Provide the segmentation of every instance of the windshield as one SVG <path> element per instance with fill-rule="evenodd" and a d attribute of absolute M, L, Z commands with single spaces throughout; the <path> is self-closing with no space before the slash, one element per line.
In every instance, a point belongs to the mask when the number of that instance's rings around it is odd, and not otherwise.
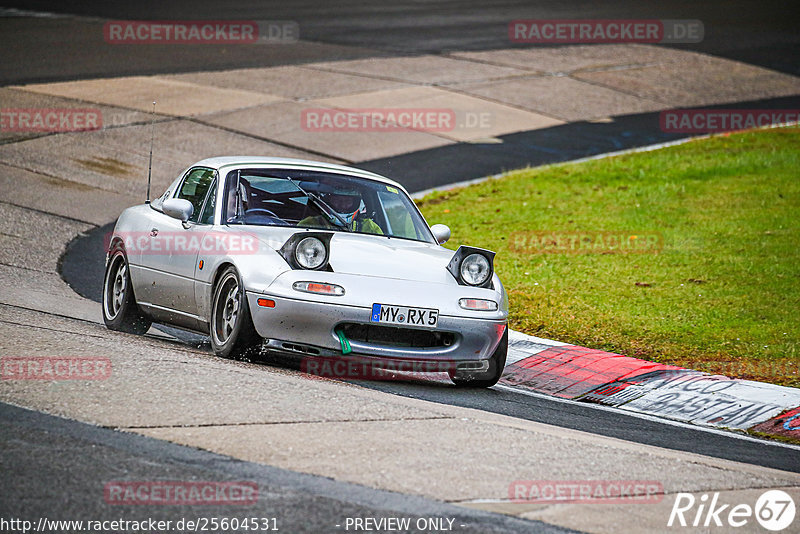
<path fill-rule="evenodd" d="M 228 224 L 238 224 L 268 226 L 289 226 L 378 235 L 429 242 L 434 242 L 428 227 L 413 202 L 402 190 L 380 182 L 351 176 L 319 172 L 288 169 L 239 169 L 228 173 L 224 193 L 226 201 L 223 207 L 223 220 Z"/>

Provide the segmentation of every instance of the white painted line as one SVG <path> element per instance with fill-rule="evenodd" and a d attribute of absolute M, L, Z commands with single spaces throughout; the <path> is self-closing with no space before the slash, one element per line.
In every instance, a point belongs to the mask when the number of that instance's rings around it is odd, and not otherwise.
<path fill-rule="evenodd" d="M 567 344 L 559 342 L 528 335 L 517 331 L 509 330 L 509 344 L 506 364 L 507 366 L 535 355 L 549 348 L 567 345 Z"/>
<path fill-rule="evenodd" d="M 584 407 L 601 411 L 607 411 L 648 421 L 683 428 L 690 429 L 735 439 L 776 447 L 787 448 L 793 450 L 800 451 L 800 446 L 776 441 L 769 441 L 730 431 L 721 430 L 700 425 L 681 422 L 631 411 L 622 410 L 598 404 L 581 402 L 538 393 L 497 383 L 495 388 L 532 397 L 556 402 Z"/>
<path fill-rule="evenodd" d="M 49 12 L 36 11 L 12 8 L 4 8 L 0 7 L 0 17 L 22 17 L 45 18 L 67 18 L 69 15 L 58 14 Z"/>
<path fill-rule="evenodd" d="M 509 330 L 509 343 L 531 343 L 552 346 L 565 346 L 570 344 L 567 343 L 541 338 L 516 331 Z"/>

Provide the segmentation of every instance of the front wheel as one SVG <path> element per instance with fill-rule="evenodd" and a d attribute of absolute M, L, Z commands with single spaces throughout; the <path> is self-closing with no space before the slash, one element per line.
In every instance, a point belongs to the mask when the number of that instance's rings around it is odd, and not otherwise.
<path fill-rule="evenodd" d="M 503 337 L 492 355 L 489 359 L 489 367 L 487 371 L 479 373 L 473 373 L 460 375 L 450 371 L 450 377 L 452 381 L 457 387 L 486 388 L 493 386 L 498 382 L 504 370 L 507 356 L 508 346 L 508 328 L 506 327 Z"/>
<path fill-rule="evenodd" d="M 112 330 L 141 335 L 147 332 L 153 322 L 141 313 L 135 299 L 126 257 L 124 251 L 118 247 L 112 254 L 107 264 L 104 279 L 102 302 L 103 319 L 107 327 Z"/>
<path fill-rule="evenodd" d="M 212 349 L 217 356 L 228 358 L 240 358 L 248 356 L 256 352 L 260 346 L 262 340 L 255 330 L 243 286 L 236 270 L 231 266 L 224 271 L 215 286 L 213 297 L 210 332 Z"/>

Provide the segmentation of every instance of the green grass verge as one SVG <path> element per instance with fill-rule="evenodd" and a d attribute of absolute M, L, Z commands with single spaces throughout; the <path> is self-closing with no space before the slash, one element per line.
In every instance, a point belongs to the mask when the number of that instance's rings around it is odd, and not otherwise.
<path fill-rule="evenodd" d="M 800 134 L 795 127 L 717 136 L 667 148 L 578 163 L 516 171 L 504 177 L 456 190 L 432 193 L 417 203 L 430 223 L 445 223 L 453 229 L 449 248 L 467 244 L 497 251 L 496 268 L 510 295 L 510 326 L 523 332 L 585 346 L 726 375 L 798 386 L 800 315 Z M 632 240 L 658 236 L 658 252 L 634 253 L 602 246 L 597 241 L 600 232 L 612 232 Z M 551 249 L 553 240 L 530 240 L 530 231 L 555 235 L 558 243 L 577 247 L 573 254 Z"/>

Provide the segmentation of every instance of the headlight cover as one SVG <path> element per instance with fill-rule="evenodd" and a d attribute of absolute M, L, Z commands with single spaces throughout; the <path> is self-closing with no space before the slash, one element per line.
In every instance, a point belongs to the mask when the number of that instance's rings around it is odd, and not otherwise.
<path fill-rule="evenodd" d="M 281 248 L 279 252 L 293 269 L 312 270 L 331 270 L 328 264 L 330 247 L 331 233 L 321 232 L 298 232 L 290 237 Z"/>
<path fill-rule="evenodd" d="M 453 256 L 447 267 L 448 270 L 460 285 L 485 288 L 492 288 L 493 262 L 495 254 L 494 252 L 473 247 L 461 246 Z"/>

